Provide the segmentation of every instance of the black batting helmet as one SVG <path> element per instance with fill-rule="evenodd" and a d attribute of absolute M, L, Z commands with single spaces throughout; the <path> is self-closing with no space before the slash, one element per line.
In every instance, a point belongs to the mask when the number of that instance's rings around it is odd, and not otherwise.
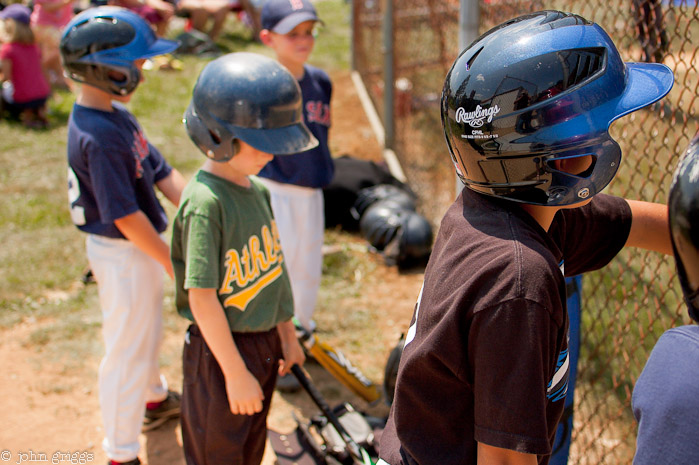
<path fill-rule="evenodd" d="M 671 237 L 679 278 L 690 316 L 694 321 L 699 322 L 699 133 L 692 141 L 675 171 L 669 195 L 668 208 Z"/>
<path fill-rule="evenodd" d="M 87 9 L 74 17 L 64 28 L 59 47 L 63 66 L 68 76 L 73 80 L 93 86 L 115 95 L 127 95 L 134 91 L 141 81 L 141 75 L 134 63 L 135 60 L 144 59 L 174 51 L 179 43 L 157 37 L 147 22 L 134 12 L 123 8 L 110 6 L 102 6 Z"/>
<path fill-rule="evenodd" d="M 183 122 L 191 139 L 207 157 L 220 162 L 228 161 L 238 152 L 237 141 L 241 140 L 259 150 L 273 155 L 285 155 L 305 151 L 317 146 L 318 142 L 303 123 L 301 92 L 297 80 L 276 60 L 255 53 L 239 52 L 225 55 L 208 63 L 199 76 L 194 88 L 191 101 L 184 114 Z"/>
<path fill-rule="evenodd" d="M 406 267 L 424 263 L 431 253 L 433 238 L 433 233 L 432 228 L 428 220 L 417 212 L 411 211 L 405 218 L 400 233 L 396 252 L 394 253 L 393 258 L 399 267 Z"/>
<path fill-rule="evenodd" d="M 558 206 L 578 203 L 600 192 L 616 175 L 622 151 L 607 131 L 614 120 L 662 98 L 672 88 L 673 76 L 668 66 L 652 63 L 624 63 L 610 37 L 597 25 L 577 15 L 554 11 L 544 11 L 515 18 L 485 33 L 460 54 L 446 76 L 441 101 L 441 111 L 444 133 L 457 174 L 467 187 L 481 193 L 530 204 Z M 559 167 L 563 163 L 583 165 L 581 169 L 568 171 Z"/>
<path fill-rule="evenodd" d="M 370 244 L 370 245 L 381 252 L 396 237 L 398 232 L 401 227 L 405 216 L 411 211 L 404 208 L 400 205 L 390 200 L 384 200 L 375 203 L 363 213 L 360 219 L 360 233 Z"/>
<path fill-rule="evenodd" d="M 412 210 L 406 208 L 388 199 L 379 201 L 370 206 L 363 214 L 360 220 L 360 232 L 370 245 L 383 254 L 388 264 L 396 264 L 400 267 L 412 266 L 426 260 L 431 252 L 433 236 L 430 224 L 424 217 Z"/>
<path fill-rule="evenodd" d="M 416 199 L 413 193 L 394 185 L 388 184 L 378 184 L 358 190 L 357 198 L 351 209 L 351 213 L 355 219 L 359 220 L 366 210 L 377 201 L 386 200 L 390 200 L 404 208 L 410 210 L 416 210 Z"/>

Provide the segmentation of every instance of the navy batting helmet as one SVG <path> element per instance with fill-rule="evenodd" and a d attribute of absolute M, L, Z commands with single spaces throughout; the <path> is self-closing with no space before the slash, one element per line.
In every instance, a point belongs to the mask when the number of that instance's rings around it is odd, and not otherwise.
<path fill-rule="evenodd" d="M 681 160 L 675 172 L 669 195 L 668 208 L 671 236 L 678 274 L 685 300 L 688 306 L 689 314 L 694 321 L 699 322 L 699 135 L 697 135 L 690 144 L 684 156 Z"/>
<path fill-rule="evenodd" d="M 646 63 L 624 63 L 610 37 L 597 25 L 579 16 L 556 11 L 544 11 L 515 18 L 485 33 L 460 54 L 447 74 L 441 100 L 441 111 L 444 133 L 458 176 L 468 188 L 483 193 L 525 203 L 543 205 L 568 205 L 580 202 L 600 192 L 615 177 L 621 157 L 621 149 L 607 131 L 614 120 L 658 100 L 668 93 L 673 84 L 673 74 L 665 65 Z M 583 168 L 575 171 L 560 169 L 561 160 L 570 163 L 579 161 Z"/>
<path fill-rule="evenodd" d="M 174 51 L 177 47 L 177 42 L 158 38 L 146 21 L 132 11 L 119 7 L 103 6 L 88 9 L 75 16 L 64 28 L 59 47 L 63 66 L 68 76 L 73 80 L 93 86 L 115 95 L 127 95 L 134 91 L 141 81 L 141 74 L 134 61 Z"/>
<path fill-rule="evenodd" d="M 200 74 L 194 88 L 191 101 L 184 114 L 183 122 L 191 139 L 207 157 L 220 162 L 228 161 L 238 152 L 237 143 L 241 140 L 257 149 L 270 154 L 283 155 L 301 152 L 317 146 L 318 142 L 303 123 L 302 106 L 302 96 L 297 80 L 277 61 L 262 55 L 244 52 L 239 52 L 223 56 L 207 64 Z"/>

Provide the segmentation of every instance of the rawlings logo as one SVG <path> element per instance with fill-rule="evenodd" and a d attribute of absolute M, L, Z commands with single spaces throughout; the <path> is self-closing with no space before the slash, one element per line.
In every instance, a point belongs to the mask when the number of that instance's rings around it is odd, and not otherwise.
<path fill-rule="evenodd" d="M 489 108 L 483 108 L 478 104 L 474 111 L 468 112 L 462 107 L 459 107 L 456 111 L 455 119 L 457 123 L 464 123 L 468 124 L 472 127 L 481 127 L 486 121 L 490 123 L 495 115 L 500 112 L 500 108 L 497 104 Z"/>
<path fill-rule="evenodd" d="M 293 10 L 298 10 L 303 9 L 304 6 L 302 0 L 290 0 L 290 3 Z"/>

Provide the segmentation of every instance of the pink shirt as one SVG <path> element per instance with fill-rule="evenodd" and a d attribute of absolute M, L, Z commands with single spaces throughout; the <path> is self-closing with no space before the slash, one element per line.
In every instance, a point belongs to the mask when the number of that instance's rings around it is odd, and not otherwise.
<path fill-rule="evenodd" d="M 37 25 L 52 26 L 61 29 L 69 22 L 73 15 L 73 1 L 70 2 L 53 11 L 47 11 L 45 6 L 58 3 L 63 0 L 34 0 L 34 7 L 31 16 L 31 25 L 39 24 Z"/>
<path fill-rule="evenodd" d="M 48 97 L 50 93 L 50 87 L 42 73 L 40 49 L 37 44 L 24 44 L 16 43 L 5 43 L 0 46 L 0 60 L 10 59 L 12 66 L 12 72 L 9 78 L 14 88 L 13 98 L 15 103 L 25 103 L 34 100 Z"/>

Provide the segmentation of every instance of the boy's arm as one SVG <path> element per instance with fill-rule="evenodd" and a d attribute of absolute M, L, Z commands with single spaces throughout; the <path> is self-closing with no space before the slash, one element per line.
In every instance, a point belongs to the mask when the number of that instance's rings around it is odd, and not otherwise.
<path fill-rule="evenodd" d="M 538 462 L 536 455 L 523 453 L 508 449 L 500 448 L 492 446 L 479 442 L 477 448 L 477 461 L 478 465 L 536 465 Z"/>
<path fill-rule="evenodd" d="M 146 215 L 140 210 L 137 211 L 114 221 L 114 222 L 119 231 L 130 241 L 134 243 L 139 249 L 159 262 L 165 269 L 169 276 L 174 279 L 169 247 L 162 239 Z"/>
<path fill-rule="evenodd" d="M 279 334 L 282 346 L 283 358 L 280 362 L 279 375 L 283 376 L 289 373 L 294 364 L 302 365 L 305 361 L 305 355 L 296 335 L 296 330 L 293 322 L 291 320 L 277 324 L 277 330 Z"/>
<path fill-rule="evenodd" d="M 226 382 L 226 387 L 231 413 L 238 415 L 250 415 L 262 411 L 263 392 L 257 380 L 248 370 L 236 346 L 222 307 L 216 293 L 216 289 L 208 289 L 192 288 L 188 290 L 190 306 L 195 320 L 207 344 L 220 366 Z"/>
<path fill-rule="evenodd" d="M 668 210 L 666 205 L 661 204 L 627 199 L 632 212 L 632 222 L 628 238 L 625 246 L 638 247 L 659 252 L 670 255 L 673 253 L 670 236 L 668 217 Z"/>
<path fill-rule="evenodd" d="M 186 184 L 186 181 L 179 171 L 173 168 L 169 175 L 157 182 L 156 181 L 156 186 L 171 203 L 176 206 L 179 206 L 180 196 Z"/>

